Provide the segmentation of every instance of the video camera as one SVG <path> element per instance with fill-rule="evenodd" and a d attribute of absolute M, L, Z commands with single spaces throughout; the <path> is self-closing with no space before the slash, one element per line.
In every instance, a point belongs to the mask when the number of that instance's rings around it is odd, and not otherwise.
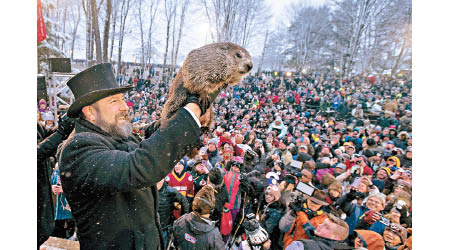
<path fill-rule="evenodd" d="M 313 187 L 309 185 L 302 182 L 299 182 L 296 187 L 296 190 L 300 191 L 301 193 L 306 195 L 311 197 L 316 189 Z M 289 207 L 294 211 L 299 211 L 303 210 L 303 204 L 305 201 L 302 195 L 298 195 L 296 198 L 289 203 Z"/>

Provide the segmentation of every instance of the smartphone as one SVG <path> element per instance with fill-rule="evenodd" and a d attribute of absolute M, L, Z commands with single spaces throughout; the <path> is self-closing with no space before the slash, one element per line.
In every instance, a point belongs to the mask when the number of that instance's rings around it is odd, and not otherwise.
<path fill-rule="evenodd" d="M 352 187 L 357 188 L 358 188 L 361 182 L 361 177 L 356 177 L 353 183 L 352 182 Z"/>

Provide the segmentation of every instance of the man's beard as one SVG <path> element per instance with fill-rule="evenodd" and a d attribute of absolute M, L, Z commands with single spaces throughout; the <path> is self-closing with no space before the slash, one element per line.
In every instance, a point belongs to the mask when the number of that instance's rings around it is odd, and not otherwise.
<path fill-rule="evenodd" d="M 121 112 L 116 114 L 115 117 L 115 122 L 112 124 L 108 124 L 103 118 L 100 114 L 100 112 L 97 112 L 96 123 L 96 125 L 109 134 L 114 137 L 118 137 L 124 139 L 126 139 L 131 135 L 133 130 L 132 125 L 129 120 L 129 117 L 127 112 Z M 118 118 L 123 116 L 125 119 L 124 124 L 120 125 L 119 126 L 118 119 Z"/>

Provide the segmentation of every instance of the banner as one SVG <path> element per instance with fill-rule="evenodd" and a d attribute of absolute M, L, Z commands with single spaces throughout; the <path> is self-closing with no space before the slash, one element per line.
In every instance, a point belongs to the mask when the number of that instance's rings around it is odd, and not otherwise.
<path fill-rule="evenodd" d="M 42 10 L 41 2 L 42 1 L 38 0 L 37 13 L 37 41 L 40 42 L 46 39 L 46 32 L 44 20 Z"/>

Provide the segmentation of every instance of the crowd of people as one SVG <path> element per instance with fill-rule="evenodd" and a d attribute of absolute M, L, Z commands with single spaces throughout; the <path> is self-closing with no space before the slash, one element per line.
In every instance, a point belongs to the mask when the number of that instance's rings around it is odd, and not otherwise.
<path fill-rule="evenodd" d="M 239 84 L 222 91 L 213 104 L 215 121 L 211 127 L 203 129 L 202 146 L 194 158 L 183 157 L 166 177 L 156 184 L 159 195 L 159 217 L 163 233 L 165 248 L 176 247 L 182 249 L 412 249 L 412 122 L 411 75 L 405 75 L 400 77 L 359 75 L 343 80 L 323 74 L 295 74 L 289 77 L 275 76 L 270 71 L 260 76 L 248 76 Z M 119 76 L 117 81 L 131 83 L 136 87 L 124 94 L 135 135 L 145 139 L 146 127 L 159 120 L 168 92 L 169 84 L 150 76 L 141 79 L 142 72 L 136 72 L 131 76 Z M 70 213 L 70 207 L 61 188 L 58 167 L 54 160 L 48 163 L 53 172 L 47 173 L 55 199 L 52 205 L 55 223 L 54 236 L 76 239 L 76 226 Z M 56 130 L 64 131 L 60 124 L 53 124 L 54 118 L 48 111 L 45 100 L 40 100 L 38 109 L 38 143 Z"/>

